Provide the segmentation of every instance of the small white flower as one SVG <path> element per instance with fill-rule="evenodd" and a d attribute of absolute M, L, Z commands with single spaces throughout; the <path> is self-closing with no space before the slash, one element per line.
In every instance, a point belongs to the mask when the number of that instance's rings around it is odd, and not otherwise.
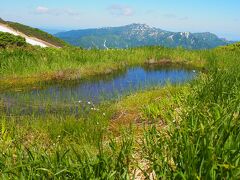
<path fill-rule="evenodd" d="M 94 110 L 94 108 L 91 108 L 91 110 Z"/>
<path fill-rule="evenodd" d="M 97 122 L 97 125 L 99 125 L 99 122 Z"/>
<path fill-rule="evenodd" d="M 80 101 L 79 99 L 78 103 L 82 103 L 81 99 Z"/>
<path fill-rule="evenodd" d="M 103 113 L 103 117 L 104 116 L 107 114 Z"/>
<path fill-rule="evenodd" d="M 90 105 L 91 103 L 89 100 L 88 104 Z"/>
<path fill-rule="evenodd" d="M 193 70 L 194 74 L 196 71 L 197 70 Z"/>

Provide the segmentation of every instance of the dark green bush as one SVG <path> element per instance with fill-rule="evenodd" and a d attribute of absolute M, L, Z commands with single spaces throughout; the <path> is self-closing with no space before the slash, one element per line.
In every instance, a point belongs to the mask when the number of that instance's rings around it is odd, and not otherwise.
<path fill-rule="evenodd" d="M 16 36 L 9 33 L 6 33 L 0 32 L 0 48 L 4 48 L 12 46 L 16 46 L 20 47 L 28 45 L 27 44 L 25 38 L 24 38 L 20 36 Z"/>

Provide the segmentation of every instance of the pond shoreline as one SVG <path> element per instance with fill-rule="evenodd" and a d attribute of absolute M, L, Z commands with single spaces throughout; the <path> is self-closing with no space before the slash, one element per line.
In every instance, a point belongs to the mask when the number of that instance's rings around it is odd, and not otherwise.
<path fill-rule="evenodd" d="M 158 87 L 163 87 L 169 84 L 174 85 L 183 84 L 196 78 L 198 71 L 194 69 L 176 66 L 158 66 L 156 65 L 152 66 L 147 65 L 143 66 L 135 66 L 119 71 L 117 71 L 111 74 L 99 76 L 94 76 L 80 80 L 64 81 L 59 83 L 54 81 L 54 82 L 46 84 L 40 84 L 38 89 L 35 85 L 35 89 L 30 88 L 25 90 L 14 92 L 9 91 L 4 93 L 0 93 L 0 102 L 2 99 L 2 107 L 11 114 L 15 114 L 13 109 L 21 110 L 20 114 L 43 114 L 51 112 L 60 112 L 74 114 L 78 115 L 80 113 L 86 108 L 90 111 L 88 104 L 94 106 L 90 107 L 95 110 L 95 105 L 99 105 L 103 102 L 115 100 L 125 96 L 139 91 L 151 89 Z M 82 106 L 84 101 L 86 105 Z"/>
<path fill-rule="evenodd" d="M 164 59 L 158 60 L 149 59 L 151 60 L 147 60 L 144 62 L 139 64 L 129 65 L 125 64 L 120 66 L 121 67 L 108 67 L 100 70 L 92 71 L 88 70 L 87 68 L 83 71 L 76 69 L 67 69 L 51 73 L 41 73 L 41 74 L 29 77 L 12 77 L 2 78 L 0 81 L 0 93 L 3 93 L 7 91 L 14 91 L 12 92 L 22 91 L 30 89 L 41 89 L 41 87 L 46 85 L 55 83 L 62 84 L 67 83 L 73 81 L 79 81 L 97 76 L 112 75 L 117 72 L 119 71 L 123 71 L 129 68 L 134 67 L 140 66 L 141 67 L 147 66 L 151 67 L 158 66 L 162 66 L 163 68 L 168 67 L 172 67 L 190 69 L 194 69 L 202 72 L 206 72 L 207 70 L 203 67 L 205 66 L 197 66 L 196 64 L 183 61 L 168 60 Z"/>

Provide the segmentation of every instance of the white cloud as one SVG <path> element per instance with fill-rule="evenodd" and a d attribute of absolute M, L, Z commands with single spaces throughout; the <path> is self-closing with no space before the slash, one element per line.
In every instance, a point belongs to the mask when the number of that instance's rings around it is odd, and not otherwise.
<path fill-rule="evenodd" d="M 108 8 L 109 12 L 113 15 L 122 16 L 133 16 L 134 14 L 134 12 L 132 8 L 128 6 L 124 5 L 119 5 L 115 4 L 117 5 L 113 5 L 109 7 Z"/>
<path fill-rule="evenodd" d="M 36 9 L 37 14 L 38 13 L 43 13 L 41 14 L 48 13 L 49 12 L 49 8 L 41 6 L 38 6 Z"/>
<path fill-rule="evenodd" d="M 71 9 L 51 9 L 47 7 L 42 6 L 38 6 L 35 10 L 35 13 L 40 14 L 45 14 L 57 16 L 62 15 L 74 16 L 78 16 L 81 15 L 77 12 Z"/>

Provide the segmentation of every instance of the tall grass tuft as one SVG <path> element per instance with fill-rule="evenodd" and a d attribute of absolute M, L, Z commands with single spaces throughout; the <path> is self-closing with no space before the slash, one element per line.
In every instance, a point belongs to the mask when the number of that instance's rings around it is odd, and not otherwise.
<path fill-rule="evenodd" d="M 240 77 L 239 64 L 225 65 L 225 69 L 220 69 L 219 66 L 211 62 L 212 66 L 208 75 L 195 82 L 190 93 L 183 93 L 176 97 L 176 103 L 181 111 L 178 117 L 172 114 L 172 123 L 168 123 L 168 128 L 159 130 L 157 127 L 153 127 L 148 130 L 145 135 L 145 141 L 144 146 L 146 157 L 150 162 L 152 167 L 158 178 L 169 179 L 240 179 L 240 114 Z"/>

